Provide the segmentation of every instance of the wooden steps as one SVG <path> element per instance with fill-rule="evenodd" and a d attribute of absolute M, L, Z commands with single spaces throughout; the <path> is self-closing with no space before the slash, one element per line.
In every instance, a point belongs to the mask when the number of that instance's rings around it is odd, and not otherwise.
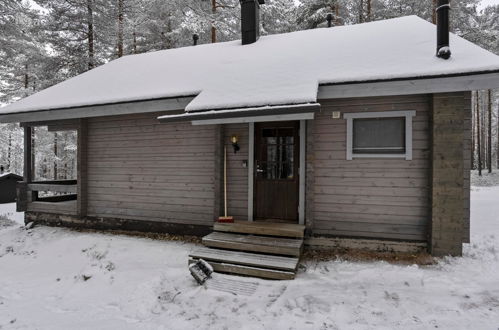
<path fill-rule="evenodd" d="M 212 261 L 207 261 L 213 268 L 215 272 L 226 273 L 241 275 L 264 278 L 266 279 L 283 280 L 291 280 L 295 278 L 295 271 L 286 271 L 270 269 L 265 269 L 265 268 L 223 263 Z M 189 258 L 189 264 L 197 260 L 193 258 Z"/>
<path fill-rule="evenodd" d="M 279 270 L 289 271 L 293 271 L 296 269 L 298 262 L 298 258 L 286 257 L 252 253 L 208 248 L 199 248 L 191 253 L 190 256 L 195 259 L 203 259 L 207 261 L 213 261 L 236 264 L 240 265 L 260 267 Z"/>
<path fill-rule="evenodd" d="M 202 238 L 202 244 L 208 247 L 236 250 L 251 252 L 264 253 L 279 255 L 287 255 L 296 257 L 300 257 L 303 240 L 297 239 L 277 237 L 263 236 L 250 235 L 230 233 L 220 232 L 214 232 Z"/>
<path fill-rule="evenodd" d="M 253 222 L 244 221 L 236 221 L 233 223 L 214 223 L 214 231 L 226 232 L 250 234 L 272 236 L 295 238 L 303 238 L 305 226 L 301 225 L 284 223 Z"/>
<path fill-rule="evenodd" d="M 233 223 L 215 223 L 214 232 L 204 237 L 202 241 L 206 247 L 200 248 L 192 252 L 189 257 L 189 263 L 202 259 L 211 264 L 215 271 L 270 279 L 285 280 L 293 279 L 295 277 L 303 245 L 304 226 L 292 224 L 280 223 L 246 222 L 241 221 Z"/>

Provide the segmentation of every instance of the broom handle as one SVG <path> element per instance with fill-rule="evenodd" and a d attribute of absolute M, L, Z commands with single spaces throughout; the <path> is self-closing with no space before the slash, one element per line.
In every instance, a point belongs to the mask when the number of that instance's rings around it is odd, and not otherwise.
<path fill-rule="evenodd" d="M 227 149 L 225 145 L 224 147 L 224 203 L 225 213 L 225 217 L 227 217 L 227 158 Z"/>

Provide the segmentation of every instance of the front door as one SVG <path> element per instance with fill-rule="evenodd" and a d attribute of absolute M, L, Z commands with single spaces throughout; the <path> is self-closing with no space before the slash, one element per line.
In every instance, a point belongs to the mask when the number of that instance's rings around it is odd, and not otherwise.
<path fill-rule="evenodd" d="M 254 211 L 256 220 L 277 220 L 293 222 L 297 222 L 298 216 L 299 181 L 298 176 L 299 152 L 299 140 L 298 136 L 299 128 L 299 122 L 281 122 L 259 123 L 255 123 L 255 152 Z"/>

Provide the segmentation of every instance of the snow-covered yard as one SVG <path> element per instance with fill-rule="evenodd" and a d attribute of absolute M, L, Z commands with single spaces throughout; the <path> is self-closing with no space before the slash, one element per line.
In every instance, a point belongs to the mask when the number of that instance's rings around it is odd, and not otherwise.
<path fill-rule="evenodd" d="M 485 329 L 498 330 L 499 323 L 499 187 L 474 187 L 472 191 L 472 245 L 466 246 L 464 258 L 447 258 L 432 266 L 395 265 L 384 262 L 307 262 L 295 281 L 269 281 L 216 274 L 206 287 L 198 287 L 187 271 L 187 257 L 194 244 L 96 233 L 82 233 L 59 228 L 37 227 L 28 231 L 15 224 L 0 228 L 0 329 L 284 329 Z M 0 214 L 13 212 L 14 204 L 0 205 Z"/>

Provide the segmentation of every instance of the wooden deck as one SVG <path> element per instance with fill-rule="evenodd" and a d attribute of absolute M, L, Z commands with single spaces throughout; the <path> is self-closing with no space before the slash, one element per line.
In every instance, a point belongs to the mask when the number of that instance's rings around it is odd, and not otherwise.
<path fill-rule="evenodd" d="M 270 236 L 297 238 L 303 238 L 305 226 L 296 224 L 280 223 L 258 222 L 236 221 L 233 223 L 214 223 L 214 231 L 226 232 L 250 234 Z"/>
<path fill-rule="evenodd" d="M 279 223 L 247 222 L 242 221 L 233 223 L 215 223 L 214 232 L 204 237 L 202 241 L 206 247 L 200 248 L 192 252 L 189 257 L 189 263 L 199 259 L 203 259 L 212 265 L 215 271 L 270 279 L 289 280 L 295 277 L 303 245 L 304 226 L 291 224 Z"/>
<path fill-rule="evenodd" d="M 284 255 L 300 257 L 303 241 L 299 239 L 251 235 L 218 232 L 214 232 L 202 238 L 203 244 L 208 247 L 236 250 L 260 253 L 265 253 L 279 255 Z"/>

